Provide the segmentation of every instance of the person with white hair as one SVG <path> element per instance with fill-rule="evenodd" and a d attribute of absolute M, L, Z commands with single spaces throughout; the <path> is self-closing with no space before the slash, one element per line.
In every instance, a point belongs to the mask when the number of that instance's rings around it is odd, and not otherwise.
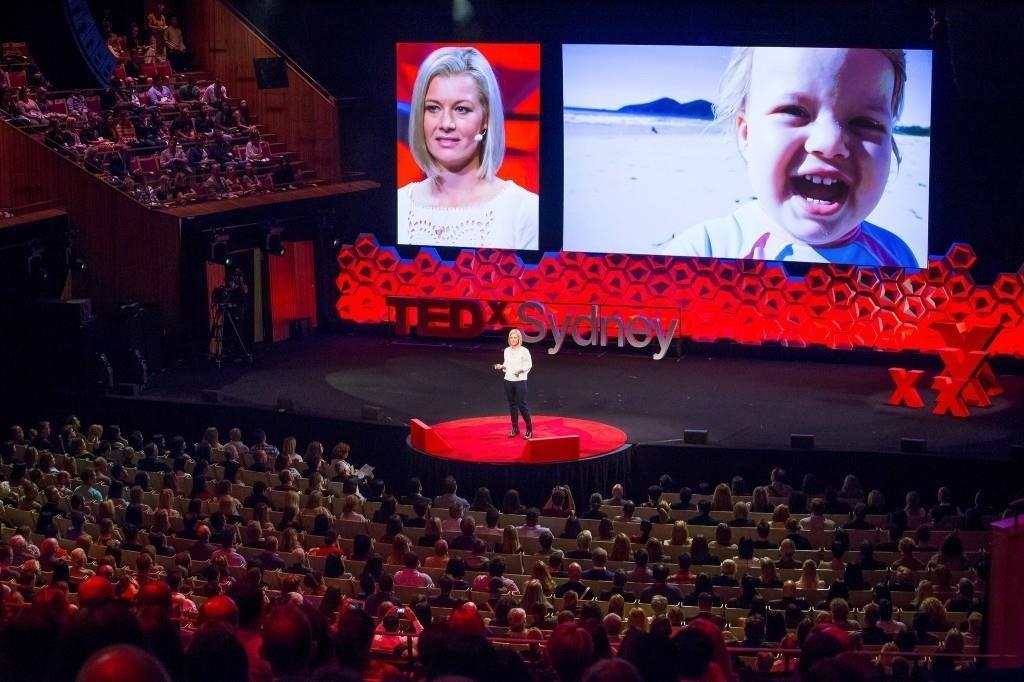
<path fill-rule="evenodd" d="M 480 51 L 471 47 L 443 47 L 429 54 L 420 67 L 414 85 L 410 110 L 408 138 L 413 158 L 426 176 L 424 180 L 406 185 L 398 190 L 398 243 L 516 249 L 538 249 L 539 200 L 537 195 L 497 175 L 505 156 L 505 127 L 501 93 L 491 65 Z"/>

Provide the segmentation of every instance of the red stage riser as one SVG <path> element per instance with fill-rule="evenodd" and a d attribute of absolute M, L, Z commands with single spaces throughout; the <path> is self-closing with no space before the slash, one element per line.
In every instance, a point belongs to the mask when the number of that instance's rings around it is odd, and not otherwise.
<path fill-rule="evenodd" d="M 365 234 L 339 251 L 338 299 L 336 307 L 340 319 L 361 323 L 393 322 L 386 298 L 396 296 L 433 299 L 468 299 L 480 301 L 542 302 L 558 315 L 599 305 L 603 315 L 679 317 L 684 337 L 704 342 L 724 340 L 753 345 L 776 343 L 790 347 L 822 346 L 834 349 L 910 350 L 934 353 L 947 345 L 939 328 L 957 322 L 966 328 L 990 324 L 999 330 L 986 349 L 988 355 L 1024 356 L 1024 283 L 1021 272 L 999 275 L 992 285 L 975 285 L 968 271 L 977 258 L 969 245 L 955 243 L 944 257 L 931 259 L 922 271 L 891 267 L 873 268 L 831 264 L 812 265 L 806 277 L 789 277 L 780 264 L 770 262 L 611 254 L 595 255 L 569 252 L 547 253 L 536 266 L 525 265 L 515 252 L 490 249 L 462 250 L 454 261 L 442 261 L 433 248 L 422 248 L 414 259 L 402 259 L 394 247 L 381 247 L 373 235 Z"/>

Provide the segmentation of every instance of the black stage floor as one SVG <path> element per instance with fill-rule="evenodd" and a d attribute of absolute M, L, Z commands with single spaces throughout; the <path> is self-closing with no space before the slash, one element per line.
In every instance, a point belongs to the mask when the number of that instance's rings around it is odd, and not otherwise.
<path fill-rule="evenodd" d="M 1006 459 L 1010 445 L 1024 442 L 1024 376 L 1000 375 L 1005 391 L 988 409 L 972 408 L 973 417 L 964 420 L 930 414 L 934 392 L 923 390 L 927 409 L 913 410 L 885 405 L 891 387 L 886 365 L 873 356 L 860 364 L 825 359 L 805 360 L 793 351 L 786 360 L 699 346 L 682 356 L 655 361 L 648 355 L 619 350 L 569 349 L 550 357 L 546 344 L 531 345 L 534 367 L 530 379 L 530 406 L 534 412 L 599 420 L 623 429 L 632 443 L 650 444 L 680 440 L 684 428 L 709 430 L 709 445 L 739 449 L 789 449 L 790 433 L 814 433 L 818 449 L 855 452 L 898 452 L 901 437 L 926 439 L 928 454 L 959 458 Z M 197 402 L 201 388 L 219 388 L 227 405 L 274 408 L 281 397 L 293 401 L 296 414 L 358 421 L 362 406 L 382 406 L 388 423 L 402 424 L 415 416 L 429 422 L 506 413 L 500 375 L 491 368 L 502 356 L 499 340 L 457 344 L 357 335 L 327 335 L 270 347 L 254 365 L 226 367 L 222 370 L 177 370 L 157 377 L 139 399 Z M 914 356 L 929 378 L 941 368 L 938 358 Z"/>

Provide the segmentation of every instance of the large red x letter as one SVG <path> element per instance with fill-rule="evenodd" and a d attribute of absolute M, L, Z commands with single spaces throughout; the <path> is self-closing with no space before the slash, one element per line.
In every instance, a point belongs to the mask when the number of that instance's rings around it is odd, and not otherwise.
<path fill-rule="evenodd" d="M 958 386 L 954 380 L 946 376 L 936 376 L 931 384 L 933 389 L 939 391 L 936 401 L 936 405 L 932 414 L 944 414 L 948 413 L 956 417 L 967 418 L 970 414 L 966 402 L 959 397 L 962 386 Z"/>
<path fill-rule="evenodd" d="M 902 405 L 913 408 L 922 408 L 924 403 L 917 389 L 916 385 L 924 374 L 924 370 L 909 370 L 902 368 L 892 367 L 888 370 L 895 385 L 893 392 L 887 402 L 891 405 L 898 406 Z"/>

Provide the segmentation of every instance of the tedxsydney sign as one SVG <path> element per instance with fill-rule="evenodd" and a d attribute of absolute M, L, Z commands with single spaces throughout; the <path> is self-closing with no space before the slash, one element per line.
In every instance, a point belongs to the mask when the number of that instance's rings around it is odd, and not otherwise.
<path fill-rule="evenodd" d="M 618 315 L 601 315 L 599 305 L 575 306 L 560 304 L 556 307 L 574 309 L 562 314 L 549 311 L 545 304 L 533 301 L 516 303 L 505 301 L 484 301 L 468 299 L 441 299 L 391 296 L 386 298 L 387 306 L 393 310 L 396 333 L 451 338 L 472 338 L 478 336 L 486 329 L 521 326 L 524 342 L 538 343 L 550 334 L 555 345 L 547 351 L 552 355 L 559 352 L 569 337 L 579 346 L 608 346 L 609 338 L 614 336 L 619 347 L 645 348 L 655 341 L 659 350 L 651 356 L 658 361 L 665 356 L 679 328 L 678 316 L 663 320 L 642 314 L 625 317 Z"/>

